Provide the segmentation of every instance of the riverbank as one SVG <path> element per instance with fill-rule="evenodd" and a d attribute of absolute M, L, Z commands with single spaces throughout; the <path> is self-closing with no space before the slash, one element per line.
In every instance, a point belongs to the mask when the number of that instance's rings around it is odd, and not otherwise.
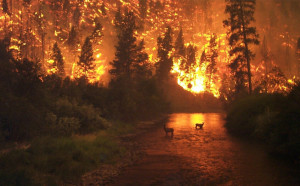
<path fill-rule="evenodd" d="M 296 85 L 287 95 L 279 94 L 255 94 L 239 99 L 232 103 L 227 114 L 226 122 L 225 126 L 232 135 L 259 141 L 265 143 L 270 154 L 284 160 L 300 165 L 300 124 L 299 126 L 300 118 L 300 86 Z"/>
<path fill-rule="evenodd" d="M 141 140 L 140 142 L 141 137 L 150 132 L 158 128 L 162 127 L 162 123 L 168 119 L 168 115 L 163 115 L 151 121 L 145 121 L 139 122 L 134 125 L 134 130 L 133 128 L 128 131 L 124 132 L 120 132 L 119 128 L 112 128 L 110 132 L 112 133 L 115 138 L 119 143 L 119 145 L 125 148 L 126 150 L 122 157 L 118 158 L 114 164 L 106 164 L 101 166 L 93 171 L 89 172 L 82 176 L 81 183 L 75 185 L 104 185 L 111 184 L 116 177 L 127 167 L 132 165 L 142 158 L 145 154 L 141 149 Z"/>
<path fill-rule="evenodd" d="M 7 148 L 1 151 L 0 158 L 0 185 L 16 185 L 20 184 L 31 185 L 89 185 L 90 183 L 102 185 L 110 182 L 112 178 L 119 174 L 121 169 L 133 163 L 142 155 L 137 143 L 133 140 L 159 125 L 159 121 L 167 116 L 163 116 L 151 121 L 143 122 L 139 122 L 135 124 L 114 123 L 110 128 L 86 135 L 74 135 L 70 137 L 48 137 L 38 138 L 26 143 L 26 146 L 12 144 L 7 146 Z"/>

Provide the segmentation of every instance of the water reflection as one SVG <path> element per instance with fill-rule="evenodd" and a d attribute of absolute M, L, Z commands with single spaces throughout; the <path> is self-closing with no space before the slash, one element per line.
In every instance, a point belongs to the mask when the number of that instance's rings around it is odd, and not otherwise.
<path fill-rule="evenodd" d="M 256 185 L 299 185 L 300 182 L 298 178 L 299 173 L 295 172 L 289 167 L 283 164 L 279 164 L 276 160 L 270 158 L 265 151 L 256 144 L 248 143 L 232 137 L 225 132 L 223 114 L 171 114 L 166 126 L 174 128 L 174 137 L 166 136 L 162 125 L 159 129 L 145 134 L 141 140 L 143 143 L 142 147 L 146 155 L 138 164 L 130 168 L 117 180 L 115 185 Z M 203 129 L 199 130 L 195 130 L 195 123 L 200 123 L 205 122 Z"/>
<path fill-rule="evenodd" d="M 201 179 L 206 180 L 205 184 L 246 185 L 266 185 L 291 182 L 294 177 L 287 174 L 288 170 L 284 167 L 282 167 L 272 161 L 267 155 L 264 150 L 252 144 L 247 144 L 235 139 L 228 135 L 224 126 L 224 114 L 206 113 L 196 113 L 194 114 L 172 114 L 166 126 L 174 128 L 174 138 L 165 138 L 160 141 L 153 141 L 153 150 L 154 148 L 157 154 L 163 152 L 182 157 L 186 159 L 186 165 L 181 165 L 186 169 L 191 169 L 191 174 L 201 175 Z M 195 130 L 195 124 L 205 122 L 202 130 Z M 203 180 L 197 180 L 196 183 L 203 183 Z M 286 177 L 282 178 L 283 173 Z"/>

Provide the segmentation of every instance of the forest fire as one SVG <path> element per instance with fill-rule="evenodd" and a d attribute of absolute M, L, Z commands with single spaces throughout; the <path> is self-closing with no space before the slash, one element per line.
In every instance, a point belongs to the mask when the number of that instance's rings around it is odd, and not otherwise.
<path fill-rule="evenodd" d="M 21 58 L 25 57 L 40 62 L 43 70 L 50 74 L 56 73 L 58 69 L 53 69 L 52 49 L 56 41 L 63 57 L 65 75 L 75 79 L 85 75 L 91 83 L 108 83 L 110 63 L 113 58 L 113 50 L 117 33 L 114 28 L 115 24 L 115 15 L 118 9 L 126 9 L 134 12 L 137 17 L 136 23 L 139 28 L 135 34 L 139 39 L 144 41 L 147 54 L 154 71 L 158 58 L 157 54 L 158 50 L 156 40 L 158 36 L 163 35 L 167 25 L 171 27 L 173 40 L 177 38 L 180 30 L 183 30 L 184 39 L 183 43 L 186 54 L 177 54 L 175 48 L 168 54 L 173 60 L 172 72 L 181 87 L 195 94 L 206 92 L 212 93 L 216 97 L 220 97 L 221 80 L 225 73 L 230 74 L 228 66 L 230 59 L 229 51 L 230 47 L 226 42 L 227 37 L 226 30 L 218 22 L 224 18 L 223 12 L 225 5 L 223 1 L 201 1 L 197 3 L 188 1 L 154 1 L 116 0 L 110 2 L 87 0 L 82 1 L 72 0 L 56 1 L 48 0 L 42 1 L 35 0 L 25 1 L 2 1 L 2 9 L 0 17 L 1 25 L 1 38 L 10 37 L 10 48 L 16 58 Z M 79 58 L 83 45 L 85 37 L 90 37 L 93 50 L 94 63 L 90 69 L 84 69 L 78 65 Z M 281 46 L 292 49 L 294 43 L 285 40 L 287 34 L 279 34 L 284 41 Z M 214 37 L 214 44 L 209 43 Z M 189 46 L 192 51 L 188 55 Z M 209 7 L 214 7 L 213 12 Z M 259 72 L 253 75 L 258 76 Z"/>

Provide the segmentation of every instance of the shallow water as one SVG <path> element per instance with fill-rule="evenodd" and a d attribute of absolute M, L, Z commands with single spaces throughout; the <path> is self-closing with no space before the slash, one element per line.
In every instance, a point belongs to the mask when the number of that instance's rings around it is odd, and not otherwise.
<path fill-rule="evenodd" d="M 300 182 L 298 177 L 299 173 L 283 163 L 268 156 L 262 145 L 254 144 L 236 139 L 229 135 L 224 127 L 224 114 L 206 113 L 204 114 L 198 113 L 196 114 L 171 114 L 166 126 L 174 129 L 174 136 L 172 137 L 165 135 L 163 128 L 150 132 L 141 138 L 142 150 L 147 154 L 135 165 L 127 168 L 114 181 L 114 185 L 299 185 Z M 202 129 L 195 129 L 195 123 L 201 123 L 205 123 Z"/>

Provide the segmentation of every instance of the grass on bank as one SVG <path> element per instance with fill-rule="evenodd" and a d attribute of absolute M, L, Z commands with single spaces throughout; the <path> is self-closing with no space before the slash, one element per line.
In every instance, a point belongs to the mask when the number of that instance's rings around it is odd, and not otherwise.
<path fill-rule="evenodd" d="M 51 137 L 44 137 L 33 140 L 30 147 L 26 149 L 13 150 L 7 153 L 0 155 L 0 185 L 60 185 L 63 183 L 78 183 L 82 175 L 85 173 L 98 168 L 101 164 L 113 164 L 126 153 L 126 149 L 119 144 L 117 136 L 124 134 L 129 133 L 134 131 L 134 124 L 128 124 L 125 125 L 117 122 L 114 126 L 106 130 L 99 131 L 97 134 L 91 134 L 83 136 L 61 137 L 57 138 Z"/>

